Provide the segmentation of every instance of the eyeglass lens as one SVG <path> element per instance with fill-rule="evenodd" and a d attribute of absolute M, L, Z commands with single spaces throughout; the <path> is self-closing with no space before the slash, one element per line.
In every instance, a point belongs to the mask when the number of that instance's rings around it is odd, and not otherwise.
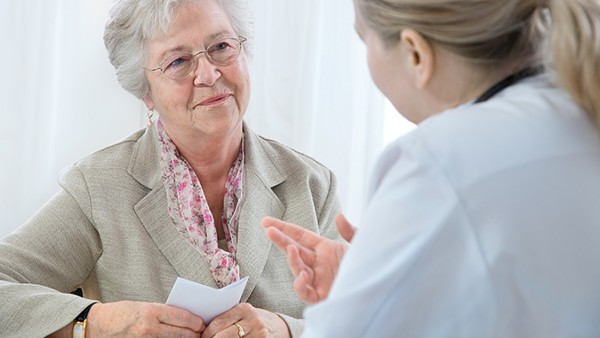
<path fill-rule="evenodd" d="M 197 54 L 183 53 L 175 54 L 166 59 L 164 63 L 165 65 L 162 69 L 163 73 L 169 78 L 177 80 L 185 78 L 190 75 L 197 66 L 198 58 L 204 53 L 211 64 L 218 66 L 224 66 L 228 65 L 237 58 L 241 50 L 241 44 L 244 40 L 239 40 L 232 38 L 220 40 L 208 46 L 206 50 L 195 53 Z"/>

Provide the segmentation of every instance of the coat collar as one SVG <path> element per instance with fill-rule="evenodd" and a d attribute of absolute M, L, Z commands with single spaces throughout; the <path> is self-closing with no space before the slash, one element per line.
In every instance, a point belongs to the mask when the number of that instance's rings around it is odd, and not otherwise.
<path fill-rule="evenodd" d="M 128 173 L 143 185 L 148 188 L 152 189 L 162 184 L 159 161 L 160 151 L 160 146 L 157 137 L 155 127 L 146 128 L 135 144 L 128 170 Z M 287 178 L 284 172 L 276 165 L 275 161 L 271 158 L 274 154 L 265 149 L 263 141 L 251 130 L 244 121 L 243 126 L 246 147 L 245 151 L 246 155 L 245 168 L 255 172 L 256 176 L 267 186 L 272 188 L 281 183 Z"/>
<path fill-rule="evenodd" d="M 159 160 L 160 158 L 160 148 L 154 125 L 146 129 L 136 142 L 128 168 L 128 173 L 140 183 L 148 188 L 152 189 L 163 183 L 160 180 L 161 176 Z"/>
<path fill-rule="evenodd" d="M 244 123 L 245 151 L 243 194 L 240 204 L 240 217 L 238 233 L 238 243 L 236 257 L 240 266 L 241 277 L 250 276 L 248 283 L 242 297 L 242 302 L 247 300 L 259 279 L 266 264 L 272 245 L 265 235 L 260 223 L 261 219 L 267 215 L 280 218 L 284 211 L 284 205 L 274 191 L 273 188 L 285 181 L 286 177 L 273 158 L 277 154 L 263 141 Z M 128 170 L 129 174 L 149 189 L 149 193 L 137 203 L 134 208 L 140 220 L 159 249 L 181 277 L 195 281 L 211 287 L 217 287 L 210 273 L 207 260 L 186 241 L 177 230 L 166 210 L 167 198 L 161 178 L 159 159 L 159 145 L 154 128 L 148 128 L 136 142 Z"/>

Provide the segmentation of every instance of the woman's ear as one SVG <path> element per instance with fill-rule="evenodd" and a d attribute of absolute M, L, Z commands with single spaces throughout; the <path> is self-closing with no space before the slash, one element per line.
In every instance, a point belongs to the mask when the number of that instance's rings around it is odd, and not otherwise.
<path fill-rule="evenodd" d="M 149 93 L 147 93 L 142 99 L 148 110 L 150 111 L 154 110 L 155 105 Z"/>
<path fill-rule="evenodd" d="M 433 74 L 435 61 L 434 58 L 435 56 L 433 47 L 429 41 L 419 33 L 417 31 L 410 29 L 403 29 L 400 34 L 400 43 L 405 47 L 408 54 L 408 63 L 407 65 L 413 76 L 415 82 L 415 86 L 420 89 L 424 88 L 429 82 Z"/>

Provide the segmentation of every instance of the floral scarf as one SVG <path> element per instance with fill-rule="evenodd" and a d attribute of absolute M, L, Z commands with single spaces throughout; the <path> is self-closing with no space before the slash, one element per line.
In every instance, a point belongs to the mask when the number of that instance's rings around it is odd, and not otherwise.
<path fill-rule="evenodd" d="M 244 154 L 244 148 L 243 137 L 239 153 L 229 172 L 225 186 L 224 207 L 222 215 L 222 225 L 225 232 L 227 251 L 219 249 L 215 221 L 209 207 L 199 179 L 189 163 L 181 156 L 173 143 L 169 138 L 161 122 L 157 118 L 156 127 L 161 149 L 160 163 L 162 170 L 162 178 L 167 194 L 169 215 L 183 237 L 198 251 L 208 259 L 211 273 L 217 284 L 220 288 L 238 280 L 240 276 L 239 267 L 235 258 L 237 243 L 237 233 L 239 217 L 238 202 L 242 196 L 242 185 Z"/>

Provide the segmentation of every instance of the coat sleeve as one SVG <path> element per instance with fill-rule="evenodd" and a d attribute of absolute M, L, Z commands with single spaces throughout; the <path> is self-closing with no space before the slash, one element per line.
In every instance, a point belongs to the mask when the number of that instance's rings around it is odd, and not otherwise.
<path fill-rule="evenodd" d="M 91 220 L 91 208 L 84 178 L 76 168 L 72 168 L 61 178 L 60 183 L 63 188 L 29 220 L 11 234 L 0 241 L 0 305 L 0 331 L 2 335 L 29 337 L 45 336 L 63 327 L 73 320 L 87 305 L 93 302 L 70 293 L 83 283 L 92 270 L 102 250 L 98 236 Z"/>

